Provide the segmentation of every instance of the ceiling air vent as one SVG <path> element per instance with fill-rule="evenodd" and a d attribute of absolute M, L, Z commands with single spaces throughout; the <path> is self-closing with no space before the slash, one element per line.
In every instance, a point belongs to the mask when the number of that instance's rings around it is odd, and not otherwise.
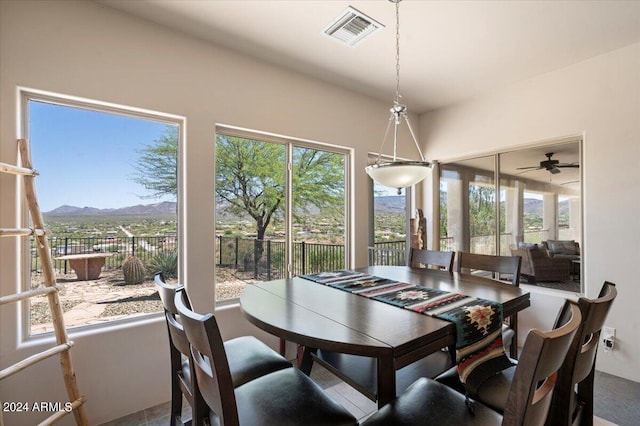
<path fill-rule="evenodd" d="M 323 34 L 350 46 L 355 45 L 376 31 L 385 27 L 383 25 L 350 6 L 323 30 Z"/>

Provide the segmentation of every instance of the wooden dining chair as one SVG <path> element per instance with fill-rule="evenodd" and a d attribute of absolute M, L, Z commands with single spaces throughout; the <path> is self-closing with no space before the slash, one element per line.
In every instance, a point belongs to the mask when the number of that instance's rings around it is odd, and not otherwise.
<path fill-rule="evenodd" d="M 596 354 L 601 329 L 617 292 L 614 284 L 605 282 L 597 299 L 580 298 L 578 302 L 582 320 L 559 371 L 546 424 L 548 426 L 593 425 L 593 380 Z M 515 365 L 486 380 L 478 389 L 477 399 L 494 410 L 503 414 L 514 375 Z M 460 392 L 464 392 L 464 388 L 458 379 L 458 375 L 456 369 L 451 369 L 436 378 L 436 380 Z M 558 324 L 563 321 L 563 311 L 555 322 Z"/>
<path fill-rule="evenodd" d="M 424 267 L 434 266 L 449 271 L 453 271 L 453 265 L 455 256 L 455 252 L 449 251 L 448 252 L 424 249 L 410 248 L 410 260 L 409 265 L 412 267 L 423 267 L 419 265 L 424 265 Z"/>
<path fill-rule="evenodd" d="M 458 252 L 458 261 L 457 272 L 469 273 L 472 271 L 485 271 L 495 273 L 498 282 L 504 283 L 506 281 L 500 280 L 500 274 L 507 274 L 511 276 L 510 283 L 512 285 L 519 286 L 520 280 L 520 271 L 522 258 L 519 256 L 506 256 L 486 255 L 463 252 Z M 518 359 L 517 338 L 518 319 L 517 312 L 508 318 L 508 325 L 503 326 L 503 339 L 505 350 L 509 352 L 510 357 L 514 359 Z"/>
<path fill-rule="evenodd" d="M 520 361 L 515 369 L 503 415 L 480 402 L 470 401 L 461 393 L 439 382 L 424 377 L 417 381 L 395 400 L 383 407 L 361 424 L 365 426 L 386 426 L 391 425 L 414 426 L 429 424 L 430 420 L 437 425 L 510 425 L 541 426 L 545 424 L 558 373 L 581 321 L 580 309 L 575 302 L 566 301 L 561 311 L 562 315 L 558 327 L 548 332 L 531 330 L 527 336 Z"/>
<path fill-rule="evenodd" d="M 193 369 L 190 346 L 174 302 L 176 293 L 184 288 L 183 286 L 172 286 L 167 284 L 162 273 L 156 273 L 154 277 L 156 287 L 164 307 L 165 319 L 168 331 L 171 369 L 171 426 L 180 425 L 185 423 L 182 419 L 182 401 L 183 396 L 188 402 L 192 410 L 192 424 L 196 425 L 201 424 L 208 410 L 199 389 L 196 378 L 193 374 Z M 256 338 L 247 336 L 229 340 L 224 345 L 230 359 L 230 367 L 233 385 L 239 386 L 255 378 L 270 372 L 286 368 L 292 368 L 292 364 Z"/>
<path fill-rule="evenodd" d="M 175 304 L 191 346 L 191 352 L 195 373 L 201 393 L 209 409 L 205 421 L 212 425 L 234 426 L 239 425 L 253 426 L 272 425 L 358 425 L 357 419 L 343 407 L 335 401 L 307 376 L 296 368 L 285 368 L 263 375 L 236 387 L 230 369 L 230 360 L 214 314 L 201 315 L 191 310 L 188 304 L 185 289 L 179 289 L 175 297 Z"/>
<path fill-rule="evenodd" d="M 572 425 L 593 426 L 594 381 L 596 356 L 602 328 L 611 306 L 617 295 L 615 284 L 605 281 L 597 299 L 579 298 L 578 302 L 583 319 L 582 323 L 570 348 L 562 366 L 558 373 L 558 380 L 551 404 L 550 412 L 546 425 L 551 426 L 561 425 L 565 426 Z"/>

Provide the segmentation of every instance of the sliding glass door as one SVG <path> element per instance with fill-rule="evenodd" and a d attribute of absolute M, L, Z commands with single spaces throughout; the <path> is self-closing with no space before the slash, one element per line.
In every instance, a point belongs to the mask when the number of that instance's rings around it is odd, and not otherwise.
<path fill-rule="evenodd" d="M 523 268 L 527 273 L 529 280 L 539 285 L 546 285 L 545 281 L 536 279 L 536 275 L 552 282 L 549 286 L 580 292 L 580 247 L 582 231 L 582 207 L 580 166 L 581 150 L 581 141 L 574 139 L 520 150 L 442 164 L 440 168 L 440 213 L 439 217 L 440 249 L 486 254 L 512 255 L 517 251 L 523 258 Z M 559 257 L 554 261 L 539 262 L 538 265 L 554 265 L 554 270 L 535 268 L 536 259 Z M 549 242 L 560 246 L 560 252 L 556 253 L 549 249 Z M 541 250 L 531 254 L 530 250 Z"/>
<path fill-rule="evenodd" d="M 322 146 L 291 140 L 265 137 L 264 135 L 222 130 L 216 135 L 216 301 L 237 298 L 245 286 L 255 282 L 329 270 L 342 269 L 347 265 L 347 195 L 346 176 L 347 152 L 338 150 L 332 151 Z"/>

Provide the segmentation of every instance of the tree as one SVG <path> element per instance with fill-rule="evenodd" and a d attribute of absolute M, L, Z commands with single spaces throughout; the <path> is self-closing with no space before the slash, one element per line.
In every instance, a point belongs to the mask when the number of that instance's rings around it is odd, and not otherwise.
<path fill-rule="evenodd" d="M 247 214 L 255 221 L 256 231 L 256 262 L 262 257 L 262 244 L 266 231 L 275 218 L 282 218 L 285 199 L 286 151 L 284 145 L 218 134 L 216 148 L 216 200 L 227 212 L 237 215 Z M 295 147 L 292 156 L 293 216 L 297 221 L 310 212 L 314 206 L 325 214 L 330 214 L 331 210 L 340 209 L 344 202 L 344 171 L 343 156 L 323 151 Z"/>
<path fill-rule="evenodd" d="M 216 141 L 216 201 L 223 210 L 237 216 L 249 215 L 255 223 L 257 246 L 256 261 L 262 257 L 262 244 L 267 230 L 276 218 L 282 221 L 284 214 L 285 190 L 286 150 L 284 145 L 218 134 Z M 344 204 L 344 156 L 314 149 L 295 147 L 293 151 L 292 183 L 293 187 L 293 216 L 297 221 L 316 208 L 325 216 L 341 210 Z M 177 167 L 178 127 L 168 126 L 160 138 L 139 151 L 140 156 L 135 167 L 137 173 L 134 180 L 151 192 L 147 199 L 168 195 L 177 196 Z"/>
<path fill-rule="evenodd" d="M 150 194 L 142 196 L 140 198 L 159 198 L 166 195 L 171 195 L 175 200 L 177 197 L 177 172 L 178 150 L 178 126 L 172 125 L 167 125 L 160 137 L 151 144 L 146 145 L 137 151 L 140 156 L 134 166 L 136 172 L 133 180 L 150 191 Z"/>

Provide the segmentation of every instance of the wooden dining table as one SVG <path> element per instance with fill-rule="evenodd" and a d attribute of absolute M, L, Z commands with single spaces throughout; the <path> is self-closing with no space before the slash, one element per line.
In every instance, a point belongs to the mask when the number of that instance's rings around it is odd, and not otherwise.
<path fill-rule="evenodd" d="M 396 398 L 396 372 L 432 354 L 455 345 L 456 332 L 454 323 L 411 311 L 298 277 L 248 285 L 240 296 L 241 310 L 247 319 L 262 330 L 298 345 L 298 367 L 309 375 L 314 361 L 319 362 L 362 393 L 382 406 Z M 530 306 L 529 293 L 517 287 L 474 275 L 428 269 L 397 266 L 372 266 L 355 270 L 375 276 L 494 301 L 502 304 L 504 318 Z M 370 365 L 360 372 L 355 366 L 364 364 L 353 360 L 368 360 Z"/>

